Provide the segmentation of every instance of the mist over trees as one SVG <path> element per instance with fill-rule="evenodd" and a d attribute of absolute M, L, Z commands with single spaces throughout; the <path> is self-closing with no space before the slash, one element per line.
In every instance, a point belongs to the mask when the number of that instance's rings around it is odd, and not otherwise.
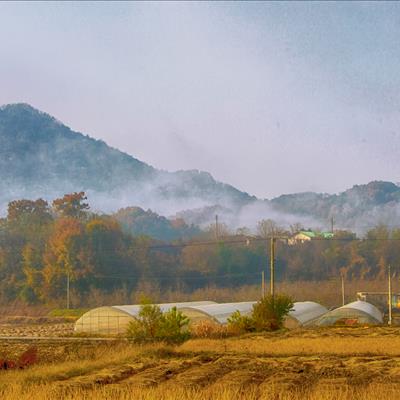
<path fill-rule="evenodd" d="M 273 234 L 283 238 L 276 241 L 276 275 L 278 280 L 326 280 L 344 274 L 347 279 L 382 279 L 386 276 L 388 264 L 396 265 L 400 256 L 400 229 L 391 229 L 383 225 L 372 228 L 361 239 L 349 231 L 336 231 L 334 239 L 317 240 L 289 245 L 286 239 L 292 233 L 270 220 L 259 221 L 260 233 L 252 236 L 244 227 L 234 234 L 221 224 L 218 238 L 212 225 L 205 231 L 180 221 L 170 221 L 150 211 L 145 211 L 135 207 L 122 210 L 114 215 L 97 214 L 91 211 L 84 192 L 75 192 L 54 200 L 50 205 L 44 199 L 30 200 L 16 200 L 9 203 L 6 217 L 0 220 L 0 290 L 2 303 L 21 300 L 29 304 L 64 304 L 66 283 L 69 278 L 76 305 L 84 302 L 88 293 L 109 294 L 119 289 L 129 293 L 140 290 L 183 291 L 190 292 L 197 289 L 212 286 L 230 288 L 250 284 L 258 284 L 262 270 L 268 271 L 269 255 L 269 236 Z M 146 226 L 155 236 L 141 234 Z M 170 240 L 156 238 L 163 235 L 172 235 Z"/>
<path fill-rule="evenodd" d="M 202 232 L 196 225 L 187 225 L 183 219 L 181 218 L 168 219 L 150 210 L 146 211 L 139 207 L 127 207 L 120 210 L 113 214 L 113 217 L 120 223 L 121 227 L 125 232 L 135 236 L 142 235 L 146 235 L 155 239 L 171 241 L 184 238 L 186 239 L 197 236 Z"/>
<path fill-rule="evenodd" d="M 224 201 L 233 206 L 242 206 L 256 198 L 229 185 L 217 181 L 207 172 L 195 170 L 170 172 L 159 170 L 129 155 L 111 147 L 102 141 L 72 130 L 46 113 L 41 112 L 27 104 L 12 104 L 0 107 L 0 207 L 16 198 L 28 198 L 45 197 L 48 201 L 66 192 L 83 191 L 91 195 L 92 205 L 96 210 L 112 212 L 132 204 L 151 208 L 168 215 L 185 209 L 188 204 L 199 207 Z"/>
<path fill-rule="evenodd" d="M 164 240 L 174 240 L 180 237 L 173 225 L 183 219 L 190 230 L 192 225 L 208 227 L 217 213 L 230 229 L 249 228 L 256 232 L 259 220 L 269 218 L 286 227 L 298 222 L 305 227 L 318 226 L 328 228 L 333 216 L 336 229 L 350 229 L 362 235 L 371 227 L 380 223 L 400 225 L 400 186 L 390 182 L 371 182 L 366 185 L 359 185 L 338 194 L 302 193 L 283 195 L 273 199 L 258 199 L 230 185 L 216 181 L 209 172 L 193 170 L 171 172 L 159 170 L 129 155 L 111 147 L 102 141 L 74 131 L 56 119 L 26 104 L 12 104 L 0 107 L 0 208 L 5 209 L 6 205 L 15 199 L 40 198 L 50 202 L 68 192 L 85 191 L 90 197 L 93 210 L 110 213 L 135 205 L 166 216 L 174 216 L 175 222 L 163 221 L 157 217 L 159 226 L 157 234 L 163 230 L 162 237 L 150 232 L 151 236 Z M 120 211 L 121 217 L 116 216 L 125 230 L 136 235 L 141 232 L 136 230 L 142 217 L 139 210 Z M 135 228 L 129 227 L 131 218 L 135 219 Z M 149 228 L 143 225 L 144 232 Z M 144 221 L 151 216 L 145 215 Z M 261 179 L 260 186 L 265 184 Z"/>

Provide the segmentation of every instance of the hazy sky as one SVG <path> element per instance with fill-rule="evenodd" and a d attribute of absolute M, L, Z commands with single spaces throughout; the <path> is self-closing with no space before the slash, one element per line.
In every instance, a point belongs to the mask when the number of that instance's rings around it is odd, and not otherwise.
<path fill-rule="evenodd" d="M 186 169 L 208 170 L 216 178 L 261 197 L 270 197 L 285 193 L 311 190 L 315 191 L 338 192 L 356 184 L 378 179 L 400 181 L 400 3 L 314 2 L 279 3 L 275 2 L 159 3 L 7 3 L 1 2 L 0 10 L 0 103 L 26 102 L 53 115 L 74 129 L 98 138 L 156 167 L 169 170 Z"/>

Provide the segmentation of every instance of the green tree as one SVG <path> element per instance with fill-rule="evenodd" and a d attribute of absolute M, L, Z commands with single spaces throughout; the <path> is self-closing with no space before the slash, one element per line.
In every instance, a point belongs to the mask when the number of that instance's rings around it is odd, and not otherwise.
<path fill-rule="evenodd" d="M 140 308 L 139 314 L 135 320 L 130 322 L 127 331 L 127 336 L 138 342 L 145 341 L 154 341 L 160 339 L 160 333 L 163 321 L 163 314 L 160 307 L 158 305 L 150 304 L 142 304 Z"/>
<path fill-rule="evenodd" d="M 161 328 L 161 338 L 166 341 L 170 343 L 180 343 L 188 339 L 190 335 L 188 327 L 190 322 L 189 318 L 180 311 L 175 307 L 164 314 L 162 323 Z"/>
<path fill-rule="evenodd" d="M 190 320 L 174 307 L 167 312 L 163 313 L 158 305 L 150 304 L 142 304 L 137 318 L 129 324 L 127 331 L 127 336 L 138 342 L 149 341 L 165 341 L 169 343 L 180 343 L 189 338 L 190 334 L 188 328 Z"/>
<path fill-rule="evenodd" d="M 277 294 L 276 296 L 268 295 L 263 298 L 253 306 L 252 317 L 256 331 L 265 331 L 276 330 L 282 328 L 285 317 L 293 307 L 294 303 L 291 297 L 283 294 Z"/>
<path fill-rule="evenodd" d="M 228 326 L 234 331 L 239 333 L 250 332 L 255 331 L 255 328 L 253 319 L 251 315 L 250 316 L 246 315 L 242 315 L 237 309 L 228 319 Z"/>

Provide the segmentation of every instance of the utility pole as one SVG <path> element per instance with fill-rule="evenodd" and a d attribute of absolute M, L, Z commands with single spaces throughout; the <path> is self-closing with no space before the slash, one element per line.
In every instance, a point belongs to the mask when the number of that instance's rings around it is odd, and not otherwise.
<path fill-rule="evenodd" d="M 334 218 L 332 214 L 331 218 L 331 222 L 330 220 L 331 224 L 331 232 L 333 235 L 334 231 Z"/>
<path fill-rule="evenodd" d="M 274 278 L 275 268 L 275 241 L 274 237 L 271 237 L 270 242 L 270 293 L 273 298 L 274 296 L 274 284 L 275 276 Z"/>
<path fill-rule="evenodd" d="M 345 303 L 345 290 L 344 279 L 344 275 L 345 274 L 341 273 L 341 282 L 342 298 L 342 304 L 344 307 Z"/>
<path fill-rule="evenodd" d="M 71 308 L 70 307 L 70 275 L 68 270 L 67 275 L 67 309 Z"/>
<path fill-rule="evenodd" d="M 218 241 L 219 235 L 218 217 L 218 215 L 216 215 L 215 218 L 215 237 L 216 241 Z"/>
<path fill-rule="evenodd" d="M 389 264 L 388 269 L 388 297 L 389 295 L 388 302 L 389 309 L 388 316 L 388 325 L 392 325 L 392 298 L 391 279 L 391 267 Z"/>
<path fill-rule="evenodd" d="M 263 270 L 261 273 L 261 298 L 264 298 L 265 294 L 265 275 Z"/>

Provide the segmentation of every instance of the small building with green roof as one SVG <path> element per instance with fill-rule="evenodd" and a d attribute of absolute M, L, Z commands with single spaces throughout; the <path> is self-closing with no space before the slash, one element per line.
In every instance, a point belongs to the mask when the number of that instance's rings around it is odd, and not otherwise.
<path fill-rule="evenodd" d="M 289 244 L 291 244 L 304 243 L 312 240 L 331 239 L 335 236 L 333 232 L 320 232 L 309 230 L 302 230 L 304 231 L 300 231 L 289 239 Z"/>

